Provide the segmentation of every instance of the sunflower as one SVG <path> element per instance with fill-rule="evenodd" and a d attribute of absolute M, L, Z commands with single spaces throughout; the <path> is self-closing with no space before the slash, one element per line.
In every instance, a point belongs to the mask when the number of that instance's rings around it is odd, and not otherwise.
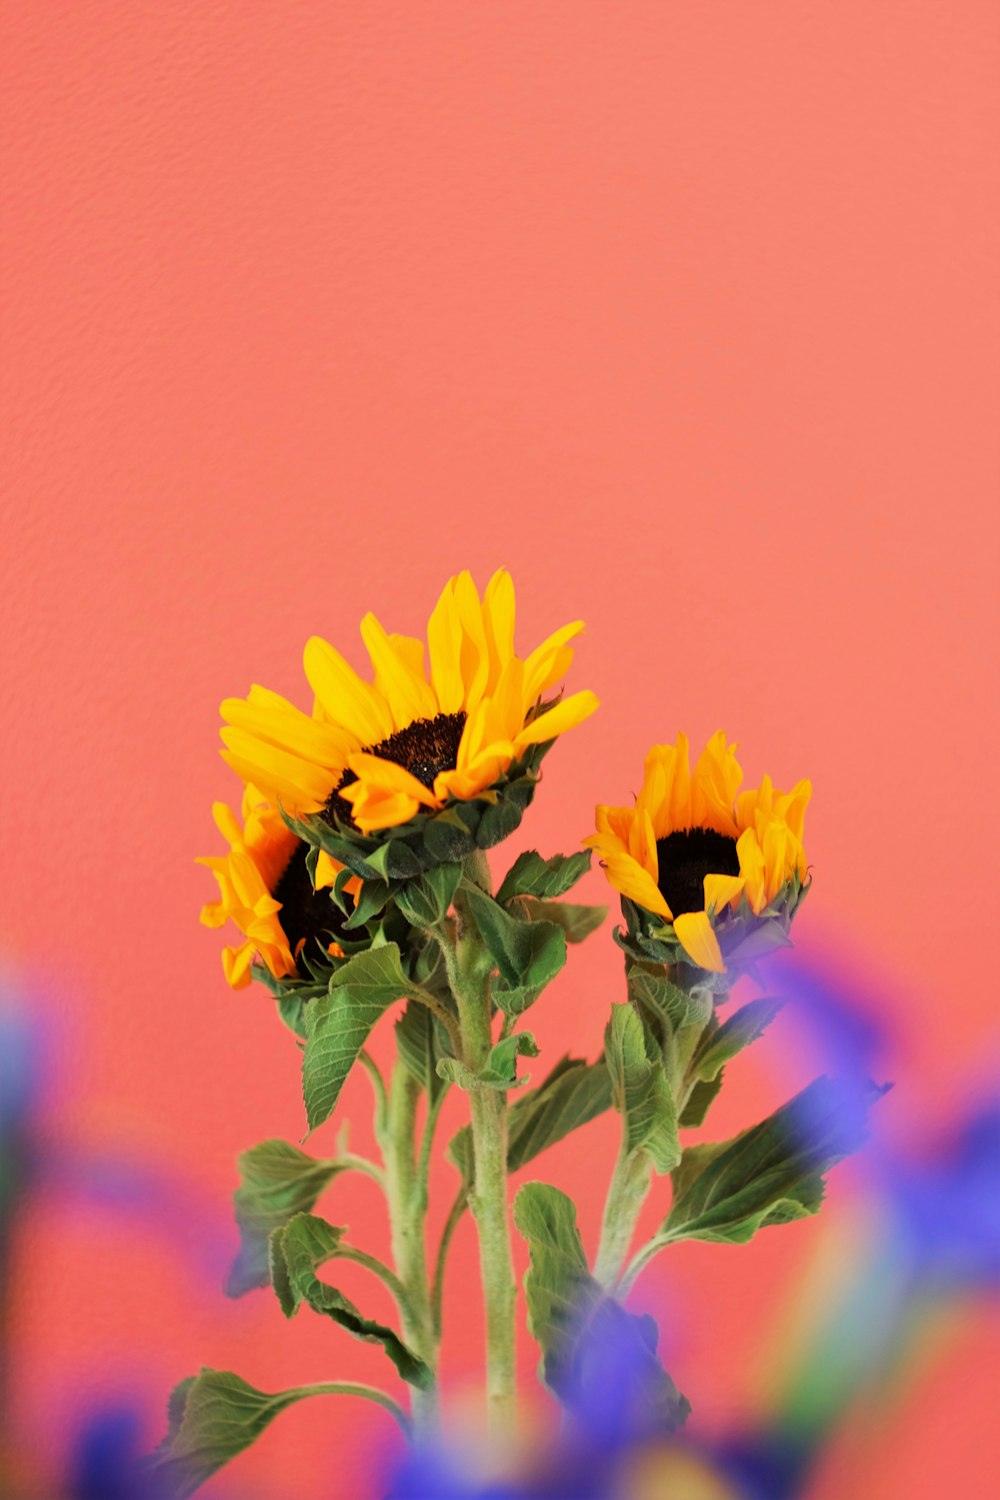
<path fill-rule="evenodd" d="M 782 931 L 807 886 L 808 874 L 802 840 L 804 816 L 811 794 L 811 784 L 803 779 L 789 793 L 778 792 L 766 776 L 758 789 L 738 792 L 744 776 L 732 746 L 721 731 L 713 736 L 691 771 L 687 737 L 680 735 L 675 745 L 656 745 L 646 754 L 644 782 L 633 807 L 597 806 L 596 833 L 583 842 L 598 851 L 610 882 L 642 917 L 648 955 L 658 952 L 656 944 L 678 944 L 686 960 L 709 972 L 726 973 L 723 946 L 732 954 L 754 924 L 773 919 Z"/>
<path fill-rule="evenodd" d="M 214 821 L 230 849 L 225 855 L 204 857 L 196 861 L 212 869 L 219 887 L 219 900 L 202 907 L 201 922 L 215 928 L 231 919 L 246 938 L 238 947 L 226 946 L 222 955 L 225 976 L 231 987 L 242 988 L 250 983 L 253 961 L 262 962 L 275 980 L 298 975 L 297 958 L 316 944 L 330 956 L 343 956 L 336 937 L 341 935 L 344 918 L 325 889 L 333 885 L 340 868 L 327 854 L 318 854 L 315 890 L 305 861 L 310 847 L 289 830 L 282 818 L 256 787 L 249 785 L 244 793 L 241 823 L 226 804 L 218 802 L 213 805 Z M 348 881 L 348 889 L 361 883 Z"/>
<path fill-rule="evenodd" d="M 569 643 L 583 628 L 581 621 L 562 627 L 522 660 L 514 651 L 515 597 L 510 574 L 499 569 L 481 597 L 468 571 L 448 581 L 428 621 L 426 654 L 421 640 L 387 633 L 372 613 L 361 622 L 361 634 L 372 664 L 372 681 L 366 681 L 328 642 L 313 636 L 304 648 L 304 671 L 315 696 L 311 717 L 275 693 L 254 685 L 245 699 L 229 699 L 222 703 L 224 758 L 243 777 L 294 817 L 320 814 L 327 823 L 370 836 L 478 797 L 496 801 L 496 783 L 507 781 L 541 748 L 589 716 L 598 705 L 594 694 L 585 690 L 553 703 L 544 699 L 573 661 Z"/>

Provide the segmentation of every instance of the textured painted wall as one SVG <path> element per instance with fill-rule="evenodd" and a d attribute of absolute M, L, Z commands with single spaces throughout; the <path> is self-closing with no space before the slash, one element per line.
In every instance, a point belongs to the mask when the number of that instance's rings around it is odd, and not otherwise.
<path fill-rule="evenodd" d="M 996 1016 L 989 934 L 996 860 L 996 700 L 985 666 L 997 627 L 998 12 L 988 3 L 697 4 L 550 0 L 545 4 L 77 3 L 6 7 L 2 53 L 4 380 L 10 492 L 4 519 L 1 937 L 64 1020 L 62 1126 L 78 1145 L 106 1145 L 180 1169 L 225 1222 L 234 1151 L 268 1134 L 301 1135 L 295 1056 L 261 994 L 225 990 L 214 936 L 196 925 L 210 878 L 191 861 L 214 846 L 208 805 L 234 785 L 215 753 L 218 700 L 258 682 L 301 695 L 300 645 L 315 630 L 354 649 L 363 611 L 415 632 L 448 572 L 509 565 L 521 591 L 521 642 L 580 614 L 589 622 L 572 683 L 598 691 L 603 711 L 552 755 L 542 796 L 513 846 L 569 847 L 589 829 L 593 803 L 629 793 L 649 741 L 724 727 L 742 743 L 749 773 L 815 779 L 809 843 L 818 883 L 798 927 L 802 946 L 843 946 L 888 979 L 899 1126 L 958 1098 Z M 265 1296 L 231 1306 L 196 1280 L 182 1223 L 173 1246 L 52 1203 L 39 1210 L 16 1331 L 21 1421 L 44 1431 L 43 1399 L 66 1401 L 83 1377 L 137 1384 L 154 1398 L 200 1361 L 232 1366 L 265 1387 L 378 1366 L 378 1355 L 303 1320 L 288 1329 Z M 807 1223 L 743 1249 L 684 1247 L 646 1285 L 687 1310 L 677 1335 L 677 1378 L 709 1418 L 748 1399 L 763 1331 L 818 1231 Z M 849 1482 L 869 1500 L 976 1488 L 979 1328 L 924 1379 Z M 246 1496 L 358 1494 L 364 1441 L 385 1431 L 378 1414 L 331 1408 L 332 1431 L 314 1436 L 307 1406 L 284 1416 L 238 1473 Z M 596 1050 L 620 966 L 607 938 L 575 957 L 534 1029 L 546 1049 Z M 592 1164 L 561 1148 L 545 1172 L 581 1197 L 587 1233 L 598 1224 L 597 1172 L 614 1154 L 611 1129 L 592 1127 Z M 721 1125 L 734 1127 L 789 1089 L 762 1053 L 739 1064 Z M 476 1370 L 480 1332 L 459 1288 L 452 1299 L 449 1373 L 457 1388 Z M 385 1234 L 373 1192 L 344 1187 L 341 1218 L 379 1243 Z M 467 1226 L 457 1244 L 465 1281 L 476 1264 Z M 367 1131 L 363 1081 L 344 1100 Z"/>

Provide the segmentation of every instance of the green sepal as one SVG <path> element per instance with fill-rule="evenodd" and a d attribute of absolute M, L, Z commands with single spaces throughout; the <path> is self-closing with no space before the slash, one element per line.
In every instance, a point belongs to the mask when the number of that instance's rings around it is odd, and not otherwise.
<path fill-rule="evenodd" d="M 387 903 L 391 900 L 397 889 L 396 883 L 373 878 L 362 880 L 360 890 L 354 897 L 353 908 L 342 926 L 345 932 L 366 927 L 385 910 Z"/>
<path fill-rule="evenodd" d="M 516 897 L 525 896 L 548 900 L 562 896 L 590 870 L 592 856 L 589 850 L 569 855 L 556 855 L 546 860 L 537 851 L 528 850 L 519 855 L 505 876 L 496 894 L 497 901 L 503 905 Z"/>
<path fill-rule="evenodd" d="M 448 862 L 433 866 L 421 876 L 402 885 L 396 895 L 396 904 L 405 917 L 418 929 L 428 929 L 437 926 L 448 915 L 462 876 L 462 864 Z"/>
<path fill-rule="evenodd" d="M 499 1008 L 509 1015 L 519 1015 L 531 1005 L 546 985 L 560 972 L 566 961 L 566 937 L 562 929 L 552 922 L 524 922 L 512 916 L 490 896 L 469 883 L 464 886 L 465 898 L 481 936 L 499 972 L 499 981 L 493 988 L 493 997 Z"/>
<path fill-rule="evenodd" d="M 576 1222 L 576 1211 L 571 1200 L 552 1186 L 532 1182 L 521 1189 L 514 1202 L 514 1223 L 529 1245 L 530 1265 L 524 1279 L 529 1330 L 541 1349 L 540 1379 L 563 1401 L 590 1400 L 601 1390 L 606 1377 L 600 1354 L 609 1341 L 617 1343 L 625 1332 L 634 1355 L 642 1354 L 642 1365 L 631 1373 L 641 1394 L 642 1415 L 647 1423 L 672 1432 L 682 1424 L 691 1410 L 656 1356 L 658 1337 L 655 1322 L 648 1316 L 635 1317 L 605 1292 L 590 1274 Z"/>
<path fill-rule="evenodd" d="M 444 1083 L 438 1071 L 438 1061 L 451 1054 L 447 1034 L 426 1005 L 409 1000 L 395 1028 L 398 1055 L 410 1074 L 428 1094 L 430 1104 L 434 1104 L 444 1088 Z"/>
<path fill-rule="evenodd" d="M 400 951 L 396 943 L 388 943 L 353 956 L 331 976 L 328 992 L 312 1001 L 305 1012 L 306 1042 L 303 1058 L 303 1093 L 310 1132 L 328 1118 L 335 1106 L 341 1089 L 371 1029 L 388 1007 L 406 994 L 409 982 L 401 966 Z"/>
<path fill-rule="evenodd" d="M 614 931 L 615 942 L 634 959 L 668 965 L 693 986 L 697 984 L 721 993 L 729 989 L 737 972 L 751 970 L 756 961 L 776 949 L 790 944 L 789 932 L 794 915 L 809 887 L 796 876 L 782 887 L 771 904 L 759 914 L 754 913 L 744 895 L 736 908 L 729 908 L 713 917 L 713 927 L 727 966 L 727 973 L 719 975 L 702 970 L 694 964 L 677 937 L 672 923 L 623 896 L 620 901 L 626 928 Z"/>
<path fill-rule="evenodd" d="M 233 1198 L 236 1221 L 240 1232 L 241 1246 L 225 1285 L 226 1296 L 238 1297 L 253 1289 L 267 1285 L 269 1279 L 268 1242 L 271 1233 L 299 1213 L 312 1210 L 329 1182 L 346 1168 L 335 1160 L 318 1160 L 280 1139 L 273 1139 L 261 1143 L 236 1157 L 242 1181 Z"/>
<path fill-rule="evenodd" d="M 156 1494 L 167 1493 L 176 1500 L 185 1500 L 230 1460 L 250 1446 L 283 1410 L 312 1393 L 305 1388 L 270 1394 L 257 1390 L 232 1372 L 203 1368 L 196 1377 L 189 1377 L 174 1388 L 168 1403 L 168 1434 L 143 1466 L 156 1484 Z"/>
<path fill-rule="evenodd" d="M 303 1304 L 334 1322 L 360 1340 L 380 1344 L 404 1380 L 422 1389 L 433 1384 L 433 1375 L 426 1363 L 405 1344 L 394 1330 L 378 1321 L 367 1318 L 338 1290 L 318 1277 L 317 1270 L 340 1253 L 344 1231 L 311 1214 L 300 1213 L 285 1226 L 274 1231 L 270 1240 L 270 1264 L 272 1285 L 284 1315 L 291 1319 Z"/>
<path fill-rule="evenodd" d="M 641 1151 L 647 1152 L 656 1171 L 661 1174 L 671 1171 L 680 1160 L 681 1150 L 678 1135 L 678 1122 L 670 1083 L 639 1016 L 630 1003 L 613 1005 L 605 1039 L 605 1059 L 610 1080 L 612 1101 L 623 1122 L 623 1153 L 630 1156 Z"/>
<path fill-rule="evenodd" d="M 834 1080 L 822 1076 L 764 1121 L 728 1141 L 687 1148 L 673 1176 L 673 1203 L 657 1238 L 665 1243 L 682 1239 L 697 1239 L 729 1243 L 745 1243 L 762 1227 L 815 1214 L 822 1203 L 825 1171 L 861 1145 L 867 1133 L 865 1111 L 856 1097 L 845 1101 L 845 1090 Z M 863 1103 L 872 1104 L 886 1090 L 870 1083 Z"/>
<path fill-rule="evenodd" d="M 507 1090 L 520 1087 L 529 1081 L 527 1074 L 519 1080 L 516 1076 L 516 1063 L 519 1056 L 537 1057 L 540 1050 L 529 1032 L 516 1032 L 498 1042 L 492 1047 L 482 1068 L 478 1071 L 470 1069 L 462 1060 L 451 1057 L 441 1058 L 436 1067 L 440 1077 L 466 1090 L 488 1089 Z"/>
<path fill-rule="evenodd" d="M 299 838 L 325 851 L 362 879 L 409 880 L 441 863 L 458 863 L 478 849 L 488 849 L 510 835 L 518 826 L 538 784 L 540 763 L 551 746 L 552 742 L 527 747 L 522 757 L 472 800 L 451 799 L 441 810 L 423 809 L 409 822 L 365 835 L 341 819 L 332 824 L 324 813 L 303 814 L 299 819 L 281 809 L 285 823 Z M 539 704 L 539 714 L 553 704 Z"/>
<path fill-rule="evenodd" d="M 690 1065 L 690 1072 L 693 1077 L 704 1082 L 714 1082 L 723 1066 L 761 1036 L 782 1008 L 785 1001 L 777 997 L 762 997 L 749 1002 L 738 1010 L 723 1024 L 711 1033 L 704 1034 Z"/>

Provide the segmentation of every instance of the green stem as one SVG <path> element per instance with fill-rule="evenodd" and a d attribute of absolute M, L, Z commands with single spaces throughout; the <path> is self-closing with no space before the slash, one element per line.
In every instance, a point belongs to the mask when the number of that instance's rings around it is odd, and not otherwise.
<path fill-rule="evenodd" d="M 618 1284 L 618 1294 L 622 1296 L 626 1295 L 639 1275 L 657 1254 L 670 1243 L 670 1239 L 659 1237 L 653 1237 L 637 1252 L 621 1275 Z"/>
<path fill-rule="evenodd" d="M 374 1181 L 385 1191 L 385 1175 L 382 1169 L 374 1162 L 365 1157 L 350 1152 L 341 1152 L 331 1161 L 331 1165 L 335 1164 L 345 1169 L 367 1176 Z"/>
<path fill-rule="evenodd" d="M 408 1306 L 401 1309 L 404 1339 L 433 1371 L 437 1362 L 437 1344 L 431 1312 L 427 1273 L 424 1226 L 426 1198 L 418 1180 L 414 1151 L 420 1086 L 401 1061 L 397 1061 L 390 1079 L 386 1123 L 382 1139 L 390 1217 L 393 1258 L 397 1275 L 405 1290 Z M 437 1417 L 437 1390 L 412 1389 L 414 1431 L 419 1435 L 433 1427 Z"/>
<path fill-rule="evenodd" d="M 413 1320 L 414 1313 L 406 1286 L 384 1262 L 366 1252 L 353 1247 L 343 1246 L 337 1252 L 337 1258 L 354 1262 L 366 1268 L 384 1282 L 391 1292 L 404 1319 Z"/>
<path fill-rule="evenodd" d="M 339 1395 L 353 1395 L 373 1401 L 391 1413 L 407 1436 L 411 1436 L 411 1422 L 405 1411 L 387 1394 L 377 1388 L 358 1383 L 341 1381 L 333 1381 L 301 1386 L 285 1394 L 305 1397 L 324 1394 Z"/>
<path fill-rule="evenodd" d="M 515 1318 L 516 1290 L 510 1241 L 507 1195 L 507 1162 L 508 1128 L 506 1091 L 489 1088 L 469 1090 L 469 1100 L 475 1164 L 474 1186 L 468 1202 L 477 1224 L 487 1332 L 487 1396 L 490 1427 L 498 1433 L 511 1432 L 516 1418 Z M 455 903 L 460 924 L 453 950 L 446 954 L 461 1026 L 463 1060 L 474 1073 L 482 1070 L 492 1046 L 490 983 L 492 965 L 460 891 Z M 466 863 L 465 878 L 488 890 L 489 872 L 484 855 L 473 855 Z"/>
<path fill-rule="evenodd" d="M 651 1186 L 652 1168 L 648 1153 L 641 1150 L 628 1155 L 623 1149 L 618 1158 L 605 1203 L 599 1248 L 594 1270 L 595 1278 L 610 1291 L 614 1291 L 619 1282 L 641 1210 Z"/>
<path fill-rule="evenodd" d="M 459 1190 L 451 1207 L 443 1228 L 438 1250 L 431 1299 L 432 1315 L 436 1336 L 440 1339 L 442 1327 L 444 1276 L 449 1248 L 456 1228 L 468 1206 L 468 1190 L 464 1184 Z"/>

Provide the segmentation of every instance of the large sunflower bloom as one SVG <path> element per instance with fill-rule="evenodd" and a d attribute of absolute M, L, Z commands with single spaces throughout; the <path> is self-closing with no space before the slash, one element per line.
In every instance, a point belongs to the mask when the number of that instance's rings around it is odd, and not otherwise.
<path fill-rule="evenodd" d="M 246 939 L 238 946 L 226 946 L 222 954 L 224 974 L 231 987 L 242 988 L 250 983 L 252 963 L 262 962 L 276 981 L 297 974 L 300 955 L 311 949 L 339 956 L 343 953 L 336 939 L 345 920 L 328 893 L 340 868 L 326 853 L 318 856 L 315 891 L 305 862 L 309 846 L 294 835 L 256 787 L 248 786 L 243 797 L 242 823 L 223 802 L 214 803 L 213 814 L 216 825 L 229 847 L 226 854 L 198 859 L 213 871 L 219 887 L 219 900 L 202 908 L 201 919 L 206 926 L 219 927 L 231 919 Z"/>
<path fill-rule="evenodd" d="M 318 812 L 367 834 L 405 824 L 423 810 L 438 811 L 451 801 L 475 800 L 536 747 L 549 742 L 590 715 L 598 705 L 594 693 L 583 691 L 548 706 L 543 699 L 569 668 L 574 653 L 568 644 L 584 626 L 579 622 L 562 627 L 522 660 L 514 651 L 515 598 L 510 574 L 500 569 L 489 582 L 482 600 L 468 571 L 448 581 L 429 619 L 426 655 L 421 640 L 387 633 L 372 613 L 363 619 L 360 630 L 373 667 L 372 681 L 362 679 L 330 644 L 316 636 L 305 645 L 304 669 L 316 699 L 311 717 L 274 693 L 254 685 L 246 699 L 229 699 L 222 703 L 224 758 L 240 774 L 294 816 Z"/>
<path fill-rule="evenodd" d="M 787 920 L 808 880 L 803 841 L 804 814 L 811 795 L 811 784 L 803 779 L 788 793 L 776 791 L 767 776 L 758 789 L 739 793 L 743 775 L 732 746 L 721 731 L 713 736 L 691 771 L 687 737 L 680 735 L 675 745 L 656 745 L 646 754 L 644 782 L 633 807 L 597 806 L 595 834 L 583 841 L 598 851 L 610 882 L 628 902 L 661 920 L 658 933 L 674 938 L 689 961 L 709 972 L 725 973 L 727 965 L 722 951 L 729 930 L 744 932 L 748 921 L 772 916 Z"/>

